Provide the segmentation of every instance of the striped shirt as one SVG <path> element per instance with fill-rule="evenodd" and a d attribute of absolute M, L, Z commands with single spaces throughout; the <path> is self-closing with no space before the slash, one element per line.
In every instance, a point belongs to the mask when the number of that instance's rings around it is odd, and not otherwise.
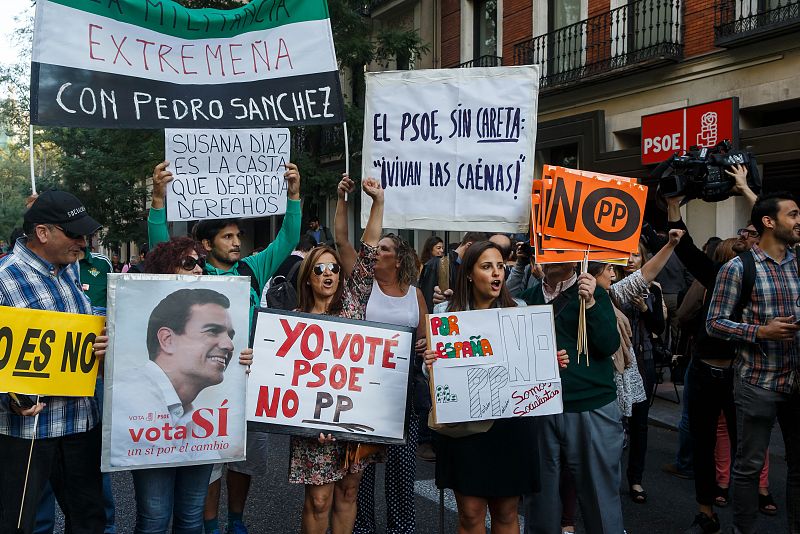
<path fill-rule="evenodd" d="M 27 247 L 25 238 L 19 238 L 16 243 L 12 253 L 0 260 L 0 305 L 14 307 L 84 314 L 93 314 L 92 306 L 82 290 L 77 262 L 59 269 L 35 254 Z M 35 438 L 53 438 L 91 430 L 100 420 L 98 404 L 94 397 L 65 397 L 50 396 L 39 399 L 47 405 L 39 415 Z M 35 418 L 16 415 L 10 409 L 10 397 L 6 394 L 0 394 L 0 434 L 29 439 L 33 438 Z"/>
<path fill-rule="evenodd" d="M 799 333 L 792 341 L 758 340 L 757 334 L 759 327 L 775 317 L 800 316 L 800 279 L 794 252 L 788 248 L 783 260 L 779 262 L 769 256 L 757 245 L 751 248 L 755 261 L 755 280 L 749 304 L 742 310 L 741 323 L 730 319 L 740 298 L 743 267 L 742 260 L 738 256 L 725 264 L 718 274 L 707 318 L 706 328 L 709 335 L 723 339 L 746 342 L 737 344 L 735 366 L 740 377 L 748 383 L 772 391 L 790 393 L 798 388 L 798 368 L 800 357 L 798 351 Z"/>

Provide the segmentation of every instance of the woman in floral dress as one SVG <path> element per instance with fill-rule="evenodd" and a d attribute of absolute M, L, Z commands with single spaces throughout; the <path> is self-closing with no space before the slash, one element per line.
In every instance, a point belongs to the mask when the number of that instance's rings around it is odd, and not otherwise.
<path fill-rule="evenodd" d="M 329 435 L 320 434 L 319 438 L 292 437 L 291 444 L 289 482 L 305 484 L 305 497 L 302 515 L 301 532 L 308 534 L 324 534 L 330 525 L 333 534 L 352 533 L 356 515 L 356 500 L 362 472 L 371 463 L 381 461 L 383 454 L 382 447 L 373 452 L 355 443 L 336 440 Z M 377 181 L 367 178 L 362 184 L 363 191 L 373 199 L 370 216 L 362 238 L 362 247 L 351 276 L 344 278 L 338 253 L 328 246 L 317 246 L 307 255 L 300 267 L 298 277 L 298 311 L 354 319 L 364 319 L 366 306 L 373 283 L 373 275 L 383 218 L 383 191 Z M 345 202 L 341 196 L 339 202 Z"/>

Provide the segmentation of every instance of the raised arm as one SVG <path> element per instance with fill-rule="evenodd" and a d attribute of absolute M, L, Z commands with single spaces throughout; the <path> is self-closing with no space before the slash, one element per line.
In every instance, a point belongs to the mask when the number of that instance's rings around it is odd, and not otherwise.
<path fill-rule="evenodd" d="M 755 194 L 749 187 L 747 183 L 747 174 L 748 172 L 746 167 L 737 164 L 732 167 L 732 171 L 725 169 L 726 174 L 734 178 L 735 183 L 733 189 L 734 192 L 738 193 L 745 198 L 748 203 L 748 208 L 751 210 L 757 199 Z"/>
<path fill-rule="evenodd" d="M 152 177 L 152 188 L 151 207 L 148 214 L 148 238 L 149 246 L 151 250 L 159 243 L 168 241 L 170 240 L 166 216 L 165 203 L 166 189 L 167 185 L 173 178 L 172 172 L 166 169 L 169 165 L 169 161 L 164 161 L 155 166 Z"/>
<path fill-rule="evenodd" d="M 710 259 L 702 250 L 697 247 L 682 220 L 679 207 L 684 197 L 666 198 L 668 210 L 668 225 L 670 229 L 679 229 L 685 232 L 679 243 L 675 246 L 675 253 L 684 265 L 687 271 L 707 289 L 712 291 L 720 265 Z"/>
<path fill-rule="evenodd" d="M 354 189 L 353 182 L 346 173 L 341 176 L 343 176 L 337 188 L 337 193 L 338 197 L 334 222 L 334 241 L 342 262 L 342 266 L 345 276 L 350 276 L 357 259 L 357 253 L 348 236 L 348 214 L 347 203 L 344 198 L 346 194 L 351 194 Z"/>
<path fill-rule="evenodd" d="M 652 282 L 665 266 L 684 233 L 684 231 L 675 229 L 669 231 L 669 242 L 659 250 L 641 269 L 642 275 L 647 283 Z"/>
<path fill-rule="evenodd" d="M 376 247 L 381 237 L 384 207 L 384 192 L 379 182 L 372 178 L 362 179 L 362 189 L 373 201 L 368 221 L 361 240 L 369 246 Z"/>
<path fill-rule="evenodd" d="M 250 266 L 257 278 L 261 288 L 274 273 L 283 261 L 290 255 L 300 238 L 301 215 L 300 188 L 301 177 L 297 165 L 287 162 L 284 176 L 287 186 L 287 207 L 280 230 L 273 241 L 266 249 L 255 255 L 246 257 L 241 260 Z"/>
<path fill-rule="evenodd" d="M 414 288 L 416 292 L 419 312 L 419 319 L 417 327 L 416 340 L 416 351 L 417 355 L 422 355 L 426 347 L 427 342 L 426 315 L 429 312 L 423 295 L 419 288 Z"/>

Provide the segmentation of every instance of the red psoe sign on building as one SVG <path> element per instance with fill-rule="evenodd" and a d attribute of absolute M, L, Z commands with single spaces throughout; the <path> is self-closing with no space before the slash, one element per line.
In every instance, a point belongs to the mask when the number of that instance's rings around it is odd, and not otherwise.
<path fill-rule="evenodd" d="M 667 159 L 675 152 L 683 153 L 692 146 L 712 147 L 726 139 L 731 140 L 734 146 L 738 146 L 738 98 L 734 97 L 660 113 L 643 116 L 641 120 L 641 145 L 642 151 L 641 160 L 644 165 L 659 163 Z"/>

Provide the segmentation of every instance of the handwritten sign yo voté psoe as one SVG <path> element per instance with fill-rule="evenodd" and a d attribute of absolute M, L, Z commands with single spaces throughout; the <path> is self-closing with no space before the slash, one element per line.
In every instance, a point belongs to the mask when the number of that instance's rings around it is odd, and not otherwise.
<path fill-rule="evenodd" d="M 380 323 L 260 308 L 257 318 L 254 345 L 254 362 L 251 368 L 247 396 L 247 416 L 250 426 L 273 432 L 282 432 L 298 435 L 316 436 L 321 432 L 352 441 L 367 441 L 395 444 L 404 443 L 405 412 L 414 344 L 414 329 Z"/>

